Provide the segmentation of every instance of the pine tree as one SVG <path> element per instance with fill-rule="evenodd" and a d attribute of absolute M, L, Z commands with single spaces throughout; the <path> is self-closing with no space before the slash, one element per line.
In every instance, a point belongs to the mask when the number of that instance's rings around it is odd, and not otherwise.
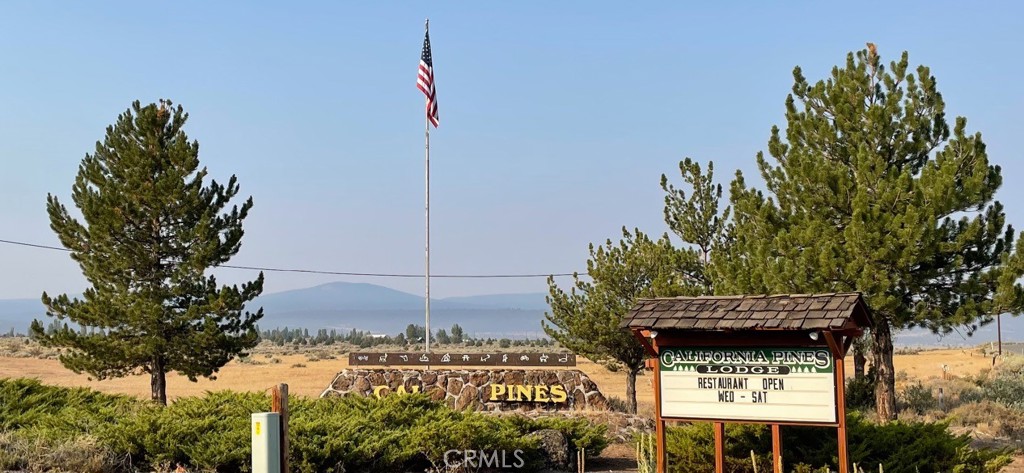
<path fill-rule="evenodd" d="M 208 171 L 199 167 L 198 142 L 189 141 L 183 129 L 189 115 L 164 100 L 143 107 L 137 101 L 107 129 L 104 141 L 82 160 L 72 191 L 72 199 L 83 219 L 74 218 L 54 195 L 48 196 L 47 208 L 53 229 L 91 284 L 81 298 L 41 295 L 49 317 L 65 322 L 56 331 L 48 332 L 40 320 L 33 321 L 31 332 L 43 345 L 67 348 L 60 357 L 62 364 L 75 372 L 86 372 L 101 379 L 143 372 L 150 374 L 152 399 L 166 404 L 166 372 L 175 371 L 194 381 L 200 376 L 212 379 L 220 367 L 259 343 L 257 323 L 263 311 L 243 312 L 245 303 L 262 293 L 263 276 L 239 286 L 220 286 L 205 270 L 225 263 L 238 252 L 243 234 L 242 222 L 252 206 L 252 199 L 226 209 L 240 189 L 233 175 L 225 186 L 214 181 L 204 183 Z"/>
<path fill-rule="evenodd" d="M 549 278 L 549 295 L 547 299 L 551 307 L 542 326 L 547 335 L 568 349 L 596 360 L 615 360 L 627 369 L 627 407 L 630 412 L 636 413 L 636 376 L 644 367 L 645 354 L 642 346 L 631 333 L 618 327 L 622 318 L 633 306 L 638 298 L 709 294 L 713 290 L 712 279 L 706 271 L 712 254 L 721 244 L 729 211 L 719 212 L 719 203 L 722 193 L 721 186 L 714 184 L 713 169 L 710 164 L 705 174 L 698 164 L 688 158 L 678 164 L 685 188 L 675 188 L 663 174 L 661 184 L 666 193 L 665 204 L 665 220 L 669 227 L 687 246 L 676 248 L 666 233 L 655 241 L 637 229 L 632 234 L 623 227 L 623 237 L 617 245 L 608 239 L 604 246 L 589 245 L 590 257 L 587 262 L 589 281 L 576 276 L 568 292 L 558 286 Z"/>
<path fill-rule="evenodd" d="M 408 324 L 405 331 L 405 337 L 409 343 L 416 343 L 424 338 L 426 333 L 425 327 L 414 324 Z"/>
<path fill-rule="evenodd" d="M 844 67 L 835 67 L 828 79 L 811 84 L 796 67 L 792 94 L 786 99 L 786 134 L 773 126 L 768 145 L 771 161 L 760 152 L 756 158 L 767 192 L 749 188 L 739 172 L 731 188 L 735 215 L 729 250 L 716 260 L 718 293 L 749 293 L 863 291 L 874 316 L 871 347 L 878 416 L 885 421 L 896 418 L 892 331 L 921 326 L 943 334 L 965 324 L 969 332 L 1004 311 L 1019 313 L 1024 305 L 1017 279 L 1022 275 L 1020 248 L 1013 254 L 1014 230 L 1006 226 L 1002 204 L 992 199 L 1001 182 L 1000 168 L 989 163 L 981 134 L 967 132 L 966 118 L 958 117 L 952 129 L 947 125 L 944 101 L 928 68 L 921 66 L 911 73 L 906 52 L 886 70 L 872 46 L 849 56 Z"/>
<path fill-rule="evenodd" d="M 464 337 L 464 331 L 461 326 L 456 323 L 452 325 L 451 330 L 451 339 L 452 343 L 457 344 L 462 344 Z"/>

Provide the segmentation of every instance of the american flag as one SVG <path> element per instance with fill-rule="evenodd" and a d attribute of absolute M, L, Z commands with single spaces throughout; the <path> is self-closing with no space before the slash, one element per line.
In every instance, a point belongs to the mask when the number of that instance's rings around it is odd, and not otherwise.
<path fill-rule="evenodd" d="M 439 123 L 439 119 L 434 81 L 431 49 L 429 37 L 429 31 L 426 31 L 418 73 L 417 84 L 417 88 L 425 94 L 426 98 L 426 117 L 436 128 Z"/>

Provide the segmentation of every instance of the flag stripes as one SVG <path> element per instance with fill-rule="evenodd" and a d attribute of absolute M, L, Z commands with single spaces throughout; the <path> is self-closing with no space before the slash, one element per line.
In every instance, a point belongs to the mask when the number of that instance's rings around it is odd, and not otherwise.
<path fill-rule="evenodd" d="M 417 78 L 417 87 L 426 97 L 426 117 L 435 128 L 438 126 L 439 122 L 436 94 L 433 71 L 432 58 L 429 36 L 429 31 L 426 31 Z"/>

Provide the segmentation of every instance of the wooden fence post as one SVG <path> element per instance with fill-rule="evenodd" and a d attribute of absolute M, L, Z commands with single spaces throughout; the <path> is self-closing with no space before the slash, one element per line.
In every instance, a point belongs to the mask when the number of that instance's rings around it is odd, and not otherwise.
<path fill-rule="evenodd" d="M 272 406 L 271 411 L 280 414 L 281 464 L 281 473 L 290 473 L 288 460 L 289 454 L 288 419 L 289 421 L 288 396 L 288 384 L 281 383 L 272 389 Z"/>

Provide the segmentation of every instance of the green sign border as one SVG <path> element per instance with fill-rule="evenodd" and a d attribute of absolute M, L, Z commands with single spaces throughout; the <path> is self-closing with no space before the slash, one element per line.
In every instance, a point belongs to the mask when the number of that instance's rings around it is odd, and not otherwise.
<path fill-rule="evenodd" d="M 663 347 L 659 356 L 660 369 L 664 372 L 696 372 L 698 366 L 710 365 L 723 366 L 787 366 L 791 374 L 835 374 L 835 361 L 833 355 L 827 347 L 733 347 Z M 789 354 L 780 359 L 779 353 Z M 827 361 L 827 365 L 823 366 L 823 361 Z"/>

